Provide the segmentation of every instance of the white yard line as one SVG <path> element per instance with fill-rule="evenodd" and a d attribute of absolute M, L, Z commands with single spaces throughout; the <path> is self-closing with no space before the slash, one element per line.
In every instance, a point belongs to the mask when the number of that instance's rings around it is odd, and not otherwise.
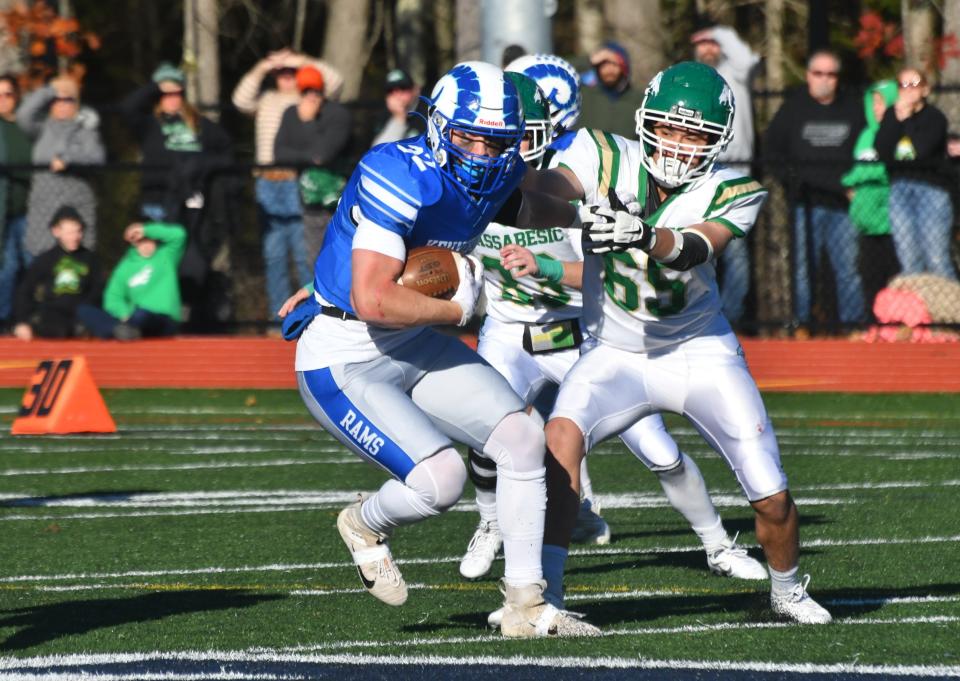
<path fill-rule="evenodd" d="M 938 678 L 960 677 L 960 666 L 906 665 L 874 665 L 854 663 L 817 664 L 774 661 L 732 661 L 722 660 L 652 659 L 640 657 L 578 657 L 514 655 L 476 655 L 454 656 L 337 653 L 325 654 L 310 651 L 377 648 L 404 646 L 431 646 L 493 643 L 510 646 L 500 635 L 488 634 L 470 637 L 422 638 L 414 639 L 340 642 L 292 648 L 270 649 L 258 648 L 228 651 L 204 651 L 194 650 L 169 652 L 95 653 L 0 658 L 0 672 L 23 674 L 35 670 L 38 678 L 52 679 L 81 678 L 82 673 L 110 679 L 155 678 L 160 670 L 164 679 L 210 679 L 231 678 L 226 668 L 212 673 L 189 668 L 182 671 L 170 668 L 171 663 L 276 664 L 324 665 L 341 664 L 356 666 L 415 665 L 505 667 L 644 669 L 726 671 L 809 674 L 906 675 Z M 708 633 L 719 631 L 786 628 L 794 624 L 770 623 L 726 623 L 680 627 L 622 629 L 603 632 L 605 637 Z M 929 617 L 923 618 L 846 619 L 836 621 L 834 626 L 861 626 L 954 623 L 959 618 Z M 108 667 L 132 664 L 131 674 Z M 258 678 L 248 674 L 241 678 Z"/>

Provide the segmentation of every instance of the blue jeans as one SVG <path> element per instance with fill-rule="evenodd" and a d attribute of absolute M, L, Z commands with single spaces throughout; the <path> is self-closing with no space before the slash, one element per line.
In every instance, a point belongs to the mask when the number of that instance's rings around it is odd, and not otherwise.
<path fill-rule="evenodd" d="M 846 323 L 859 323 L 865 321 L 865 314 L 862 282 L 857 266 L 859 249 L 858 233 L 849 218 L 846 210 L 801 204 L 794 208 L 794 311 L 797 322 L 805 324 L 810 322 L 811 314 L 811 293 L 816 281 L 815 276 L 821 265 L 822 253 L 826 251 L 833 271 L 836 288 L 837 309 L 840 321 Z M 813 259 L 813 267 L 808 266 L 811 254 Z"/>
<path fill-rule="evenodd" d="M 737 323 L 741 318 L 744 312 L 744 304 L 749 289 L 750 279 L 750 271 L 749 252 L 746 238 L 732 238 L 719 256 L 722 266 L 722 274 L 720 288 L 720 295 L 724 316 L 732 323 Z"/>
<path fill-rule="evenodd" d="M 289 258 L 293 260 L 299 280 L 296 284 L 296 289 L 312 281 L 311 263 L 307 262 L 302 213 L 290 214 L 290 206 L 271 205 L 262 200 L 259 204 L 259 213 L 263 234 L 262 251 L 264 260 L 268 314 L 267 318 L 272 321 L 276 321 L 276 313 L 295 288 L 291 286 L 289 275 Z M 257 192 L 258 197 L 270 196 L 268 192 Z M 272 182 L 261 178 L 256 183 Z"/>
<path fill-rule="evenodd" d="M 9 320 L 12 314 L 13 303 L 19 273 L 26 270 L 32 259 L 22 245 L 27 223 L 25 215 L 8 218 L 2 246 L 2 256 L 0 256 L 0 320 Z"/>
<path fill-rule="evenodd" d="M 948 191 L 924 182 L 906 179 L 896 179 L 891 182 L 889 201 L 889 212 L 892 237 L 903 274 L 931 273 L 953 280 L 957 279 L 950 256 L 950 240 L 953 221 L 953 208 Z"/>
<path fill-rule="evenodd" d="M 177 333 L 179 325 L 176 321 L 167 315 L 151 312 L 137 307 L 125 323 L 139 329 L 144 336 L 171 336 Z M 100 308 L 89 304 L 80 304 L 77 309 L 76 314 L 77 318 L 90 333 L 99 338 L 113 338 L 114 330 L 121 321 Z"/>

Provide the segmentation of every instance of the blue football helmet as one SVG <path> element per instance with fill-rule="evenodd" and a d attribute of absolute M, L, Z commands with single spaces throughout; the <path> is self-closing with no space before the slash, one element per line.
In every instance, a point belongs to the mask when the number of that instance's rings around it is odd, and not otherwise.
<path fill-rule="evenodd" d="M 522 73 L 535 81 L 550 102 L 551 120 L 556 134 L 571 130 L 577 125 L 581 110 L 581 95 L 579 74 L 573 66 L 563 59 L 552 54 L 536 54 L 522 56 L 508 64 L 505 70 Z"/>
<path fill-rule="evenodd" d="M 427 120 L 427 137 L 434 156 L 441 171 L 460 183 L 472 194 L 484 196 L 500 191 L 516 164 L 521 161 L 519 151 L 524 129 L 523 113 L 518 93 L 513 83 L 506 79 L 500 69 L 488 63 L 475 61 L 461 63 L 455 66 L 436 83 L 430 98 Z M 482 136 L 496 153 L 491 155 L 474 153 L 453 141 L 452 135 Z"/>

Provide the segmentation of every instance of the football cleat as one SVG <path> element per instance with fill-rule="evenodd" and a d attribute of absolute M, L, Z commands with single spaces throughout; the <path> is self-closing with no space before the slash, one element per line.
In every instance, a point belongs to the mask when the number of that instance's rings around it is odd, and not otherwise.
<path fill-rule="evenodd" d="M 595 512 L 589 499 L 582 499 L 576 523 L 571 536 L 571 541 L 575 543 L 604 545 L 609 544 L 611 535 L 609 526 L 600 514 L 600 508 L 597 504 Z"/>
<path fill-rule="evenodd" d="M 801 624 L 826 624 L 832 622 L 832 617 L 828 611 L 813 600 L 806 591 L 810 579 L 810 575 L 804 575 L 800 582 L 791 590 L 785 593 L 771 592 L 771 607 L 774 613 L 782 618 L 791 620 Z"/>
<path fill-rule="evenodd" d="M 511 587 L 502 581 L 501 588 L 505 598 L 500 627 L 503 636 L 510 638 L 576 637 L 601 636 L 600 629 L 582 619 L 582 615 L 559 609 L 545 602 L 542 595 L 547 583 L 541 580 L 521 587 Z"/>
<path fill-rule="evenodd" d="M 707 552 L 707 564 L 711 572 L 718 575 L 750 580 L 765 580 L 769 578 L 768 572 L 760 562 L 748 555 L 746 549 L 736 545 L 737 534 L 733 539 L 727 538 L 720 549 L 712 553 Z"/>
<path fill-rule="evenodd" d="M 466 551 L 460 563 L 459 570 L 462 576 L 468 579 L 477 579 L 487 574 L 490 570 L 493 562 L 502 545 L 502 539 L 497 524 L 481 521 L 469 543 Z"/>
<path fill-rule="evenodd" d="M 343 509 L 337 518 L 337 528 L 352 557 L 363 585 L 373 596 L 389 605 L 400 606 L 407 600 L 408 592 L 406 584 L 399 570 L 393 561 L 387 541 L 388 536 L 374 531 L 365 524 L 360 513 L 362 499 Z"/>

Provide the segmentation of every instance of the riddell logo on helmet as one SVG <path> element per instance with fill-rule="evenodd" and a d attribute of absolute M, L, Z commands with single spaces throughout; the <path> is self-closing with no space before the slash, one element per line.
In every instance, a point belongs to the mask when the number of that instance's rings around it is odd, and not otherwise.
<path fill-rule="evenodd" d="M 489 126 L 494 127 L 504 127 L 505 125 L 503 121 L 489 120 L 481 118 L 478 118 L 477 121 L 480 124 Z"/>

